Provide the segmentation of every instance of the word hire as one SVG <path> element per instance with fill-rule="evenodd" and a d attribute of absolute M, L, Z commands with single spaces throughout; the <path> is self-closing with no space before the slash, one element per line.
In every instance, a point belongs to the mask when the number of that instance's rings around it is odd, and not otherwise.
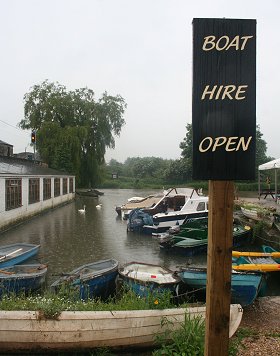
<path fill-rule="evenodd" d="M 248 87 L 248 85 L 241 85 L 237 87 L 238 86 L 232 85 L 225 85 L 227 86 L 219 85 L 221 86 L 214 85 L 211 89 L 209 85 L 206 85 L 206 86 L 201 97 L 201 100 L 207 99 L 207 95 L 209 100 L 215 99 L 216 100 L 220 99 L 223 100 L 227 98 L 227 99 L 234 100 L 232 99 L 238 100 L 242 100 L 246 98 L 245 95 L 246 90 Z"/>

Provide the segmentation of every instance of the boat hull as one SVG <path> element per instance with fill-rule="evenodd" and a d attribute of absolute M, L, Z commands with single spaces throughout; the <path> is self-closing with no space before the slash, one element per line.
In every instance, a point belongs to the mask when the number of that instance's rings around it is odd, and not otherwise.
<path fill-rule="evenodd" d="M 85 300 L 89 298 L 97 298 L 106 299 L 114 293 L 116 289 L 116 279 L 118 275 L 117 269 L 114 270 L 103 275 L 98 278 L 86 280 L 84 281 L 80 284 L 79 295 L 81 299 Z"/>
<path fill-rule="evenodd" d="M 51 285 L 51 289 L 55 292 L 58 292 L 62 287 L 65 292 L 69 291 L 77 291 L 79 295 L 79 298 L 85 300 L 89 298 L 97 298 L 106 299 L 115 292 L 116 288 L 116 279 L 118 275 L 118 262 L 115 260 L 103 260 L 95 263 L 84 265 L 76 269 L 62 277 Z M 86 273 L 82 273 L 88 269 L 90 270 Z M 96 270 L 93 269 L 96 267 Z M 91 266 L 93 270 L 92 272 Z"/>
<path fill-rule="evenodd" d="M 259 215 L 258 210 L 254 209 L 248 209 L 241 207 L 241 211 L 246 218 L 256 221 L 264 221 L 267 226 L 272 227 L 273 224 L 275 219 L 271 213 L 271 215 L 267 214 L 262 216 Z"/>
<path fill-rule="evenodd" d="M 161 250 L 169 252 L 186 256 L 192 256 L 207 252 L 208 241 L 207 234 L 207 228 L 203 229 L 191 229 L 182 230 L 178 235 L 171 235 L 169 240 L 167 237 L 164 241 L 159 243 Z M 245 230 L 238 227 L 236 231 L 233 229 L 233 246 L 238 247 L 243 245 L 247 243 L 251 236 L 251 230 Z M 189 238 L 186 236 L 194 237 L 197 233 L 198 238 Z M 200 237 L 198 236 L 200 232 Z M 203 239 L 204 234 L 205 238 Z"/>
<path fill-rule="evenodd" d="M 170 291 L 172 295 L 178 295 L 181 282 L 179 278 L 173 274 L 174 272 L 166 268 L 156 265 L 135 262 L 131 262 L 119 268 L 119 277 L 128 287 L 134 291 L 134 293 L 141 297 L 146 297 L 152 294 L 161 293 L 165 292 Z"/>
<path fill-rule="evenodd" d="M 46 265 L 32 264 L 34 265 L 23 265 L 8 267 L 4 268 L 0 270 L 0 297 L 7 295 L 11 294 L 28 293 L 40 289 L 44 284 L 46 279 L 47 267 Z M 16 272 L 18 268 L 19 272 Z"/>
<path fill-rule="evenodd" d="M 190 257 L 193 256 L 207 252 L 207 242 L 203 243 L 205 244 L 201 244 L 197 246 L 184 247 L 180 247 L 176 246 L 168 247 L 160 245 L 161 250 L 169 253 L 178 254 Z"/>
<path fill-rule="evenodd" d="M 178 281 L 173 283 L 161 284 L 161 285 L 154 283 L 151 282 L 147 283 L 140 281 L 136 281 L 132 279 L 128 278 L 121 277 L 124 283 L 137 295 L 141 297 L 146 297 L 153 294 L 168 292 L 169 291 L 173 295 L 178 295 L 179 293 L 179 288 L 180 282 Z"/>
<path fill-rule="evenodd" d="M 237 303 L 243 306 L 243 307 L 252 304 L 257 297 L 259 292 L 263 287 L 264 279 L 263 275 L 258 273 L 236 273 L 232 272 L 231 285 L 231 303 Z M 205 299 L 206 293 L 206 288 L 207 276 L 206 269 L 193 268 L 189 268 L 178 273 L 181 279 L 186 285 L 190 291 L 193 290 L 198 299 Z"/>
<path fill-rule="evenodd" d="M 199 317 L 205 319 L 206 307 L 190 307 L 188 308 L 182 308 L 155 310 L 113 311 L 78 311 L 74 312 L 68 311 L 62 312 L 57 319 L 44 319 L 39 312 L 31 311 L 0 311 L 0 345 L 1 351 L 19 351 L 26 350 L 30 351 L 55 350 L 82 350 L 91 348 L 108 347 L 116 348 L 125 347 L 141 347 L 154 345 L 156 335 L 163 334 L 165 330 L 174 330 L 180 328 L 185 319 L 185 315 L 189 315 L 192 318 Z M 236 331 L 240 324 L 243 312 L 240 305 L 231 305 L 230 312 L 229 334 L 230 338 Z M 163 325 L 162 321 L 166 319 L 171 322 Z M 167 338 L 171 333 L 167 333 Z"/>
<path fill-rule="evenodd" d="M 18 243 L 20 244 L 15 244 L 3 246 L 0 247 L 0 268 L 13 266 L 14 265 L 19 264 L 34 256 L 38 253 L 40 246 L 41 245 L 28 244 L 22 243 Z"/>
<path fill-rule="evenodd" d="M 206 217 L 208 216 L 208 212 L 194 212 L 192 213 L 188 212 L 184 212 L 186 213 L 181 213 L 176 216 L 166 216 L 166 218 L 161 218 L 161 220 L 154 223 L 154 225 L 144 225 L 141 230 L 142 233 L 147 234 L 156 234 L 165 232 L 170 228 L 177 225 L 180 226 L 185 220 L 186 219 L 192 219 Z"/>
<path fill-rule="evenodd" d="M 94 189 L 76 189 L 76 193 L 77 195 L 90 197 L 97 198 L 101 195 L 104 195 L 104 193 Z"/>

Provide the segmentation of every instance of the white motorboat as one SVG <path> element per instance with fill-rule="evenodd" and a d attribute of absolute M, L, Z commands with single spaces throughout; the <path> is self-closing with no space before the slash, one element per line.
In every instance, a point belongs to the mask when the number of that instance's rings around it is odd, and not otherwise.
<path fill-rule="evenodd" d="M 125 204 L 116 207 L 116 213 L 124 219 L 128 219 L 130 212 L 136 209 L 141 209 L 150 215 L 156 215 L 154 214 L 170 211 L 180 210 L 180 208 L 184 206 L 186 202 L 190 197 L 194 198 L 196 197 L 200 197 L 199 193 L 193 188 L 169 188 L 161 193 L 150 195 L 144 198 L 138 197 L 133 197 L 129 199 Z"/>
<path fill-rule="evenodd" d="M 173 226 L 181 226 L 185 219 L 204 217 L 208 216 L 208 197 L 202 197 L 201 196 L 194 198 L 189 198 L 186 202 L 184 206 L 179 210 L 172 211 L 168 211 L 165 213 L 158 213 L 153 216 L 153 226 L 143 226 L 143 232 L 148 233 L 158 233 L 163 232 L 167 230 Z"/>
<path fill-rule="evenodd" d="M 145 197 L 132 197 L 128 199 L 126 203 L 121 205 L 122 206 L 116 206 L 115 210 L 120 217 L 125 220 L 128 218 L 130 212 L 134 209 L 146 209 L 154 207 L 164 198 L 164 193 L 160 193 L 153 195 L 149 195 Z"/>

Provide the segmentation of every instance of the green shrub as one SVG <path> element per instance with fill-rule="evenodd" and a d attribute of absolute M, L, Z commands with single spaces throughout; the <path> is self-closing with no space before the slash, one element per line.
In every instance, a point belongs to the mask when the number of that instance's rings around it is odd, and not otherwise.
<path fill-rule="evenodd" d="M 167 327 L 163 334 L 156 336 L 156 343 L 161 344 L 161 348 L 154 351 L 152 355 L 155 356 L 169 355 L 172 356 L 204 356 L 205 329 L 205 325 L 204 320 L 200 317 L 191 318 L 186 312 L 184 321 L 179 329 L 174 331 L 172 329 L 172 323 L 166 319 L 162 320 L 162 325 Z"/>

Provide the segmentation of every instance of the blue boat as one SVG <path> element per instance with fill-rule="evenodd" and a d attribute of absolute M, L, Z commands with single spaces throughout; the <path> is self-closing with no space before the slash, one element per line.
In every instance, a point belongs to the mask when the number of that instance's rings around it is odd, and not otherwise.
<path fill-rule="evenodd" d="M 119 268 L 119 275 L 121 279 L 127 285 L 139 296 L 146 297 L 152 293 L 160 293 L 166 291 L 170 291 L 174 295 L 178 295 L 179 287 L 181 282 L 179 277 L 175 275 L 173 271 L 158 265 L 149 264 L 138 262 L 132 262 L 125 264 Z"/>
<path fill-rule="evenodd" d="M 0 298 L 4 295 L 23 293 L 28 293 L 40 289 L 44 285 L 47 271 L 47 266 L 43 264 L 26 264 L 22 265 L 14 265 L 9 267 L 5 267 L 0 269 Z"/>
<path fill-rule="evenodd" d="M 51 289 L 56 293 L 60 290 L 77 290 L 79 294 L 79 298 L 85 300 L 89 298 L 97 298 L 106 299 L 116 291 L 116 279 L 118 275 L 118 261 L 112 259 L 108 259 L 83 265 L 73 270 L 72 272 L 64 274 L 56 281 L 51 285 Z"/>
<path fill-rule="evenodd" d="M 37 254 L 39 250 L 40 246 L 40 245 L 31 244 L 25 243 L 17 243 L 15 244 L 8 245 L 2 246 L 0 248 L 0 268 L 12 266 L 23 262 Z"/>
<path fill-rule="evenodd" d="M 272 247 L 267 245 L 262 245 L 262 249 L 264 253 L 271 254 L 272 254 L 272 256 L 277 253 L 280 253 L 280 251 L 278 251 Z M 279 257 L 274 257 L 275 262 L 279 264 L 280 264 L 280 257 L 278 258 Z"/>
<path fill-rule="evenodd" d="M 264 275 L 260 273 L 246 272 L 242 272 L 232 271 L 231 286 L 231 303 L 236 304 L 234 303 L 241 304 L 243 307 L 252 304 L 257 297 L 265 282 Z M 199 267 L 195 268 L 191 267 L 187 267 L 178 272 L 178 274 L 182 281 L 185 283 L 188 290 L 193 292 L 193 296 L 194 296 L 199 300 L 205 300 L 206 294 L 207 271 L 206 267 Z"/>

